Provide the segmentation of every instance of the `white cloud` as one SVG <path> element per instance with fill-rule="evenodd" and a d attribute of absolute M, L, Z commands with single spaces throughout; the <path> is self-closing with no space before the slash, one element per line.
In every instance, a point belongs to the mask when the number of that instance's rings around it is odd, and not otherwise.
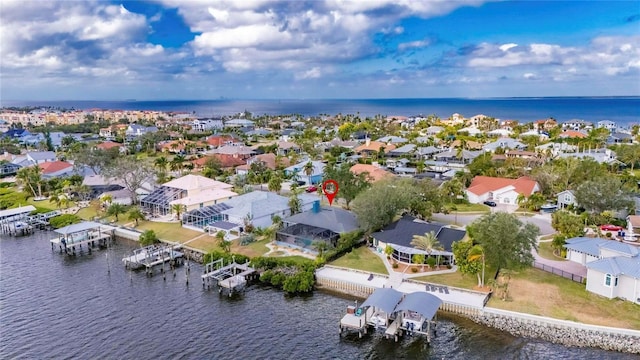
<path fill-rule="evenodd" d="M 513 48 L 519 45 L 516 44 L 514 43 L 510 43 L 508 44 L 504 44 L 500 46 L 499 45 L 499 49 L 505 52 L 512 48 Z"/>
<path fill-rule="evenodd" d="M 429 46 L 432 42 L 428 39 L 424 39 L 426 40 L 421 40 L 403 43 L 398 44 L 398 50 L 400 51 L 404 51 L 410 49 L 421 48 Z"/>

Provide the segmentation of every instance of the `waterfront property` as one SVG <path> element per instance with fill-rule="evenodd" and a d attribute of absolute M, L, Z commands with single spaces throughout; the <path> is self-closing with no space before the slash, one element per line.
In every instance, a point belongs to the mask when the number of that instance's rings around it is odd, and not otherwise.
<path fill-rule="evenodd" d="M 176 250 L 174 246 L 158 245 L 151 245 L 146 247 L 134 250 L 132 255 L 124 258 L 122 260 L 126 268 L 133 270 L 144 268 L 147 275 L 150 276 L 153 274 L 153 268 L 162 264 L 161 272 L 164 273 L 164 264 L 168 262 L 171 268 L 176 267 L 184 262 L 184 254 Z"/>
<path fill-rule="evenodd" d="M 59 235 L 50 240 L 52 251 L 57 246 L 61 254 L 63 252 L 69 255 L 76 255 L 83 252 L 85 248 L 90 255 L 93 247 L 106 247 L 113 240 L 114 234 L 114 229 L 113 227 L 90 221 L 70 225 L 53 231 Z"/>
<path fill-rule="evenodd" d="M 425 255 L 425 260 L 430 256 L 438 258 L 445 264 L 453 264 L 454 260 L 451 246 L 453 242 L 458 241 L 464 238 L 466 232 L 463 230 L 459 230 L 447 227 L 442 224 L 423 221 L 408 215 L 405 215 L 399 220 L 389 225 L 382 230 L 372 234 L 374 246 L 378 248 L 378 251 L 383 251 L 389 244 L 393 249 L 392 258 L 397 261 L 411 264 L 414 255 L 419 254 Z M 419 249 L 411 245 L 414 235 L 423 236 L 429 232 L 434 232 L 438 241 L 443 249 L 433 249 L 429 252 L 423 249 Z"/>
<path fill-rule="evenodd" d="M 286 218 L 283 220 L 285 227 L 276 233 L 276 240 L 279 245 L 298 248 L 312 253 L 316 253 L 315 247 L 318 242 L 326 243 L 327 248 L 336 247 L 340 234 L 352 232 L 359 229 L 356 217 L 352 212 L 335 207 L 321 207 L 319 201 L 315 200 L 312 210 L 296 214 Z"/>
<path fill-rule="evenodd" d="M 640 304 L 640 247 L 629 244 L 607 239 L 579 237 L 568 239 L 565 247 L 567 251 L 567 259 L 587 267 L 587 277 L 586 290 L 610 298 L 620 298 Z"/>
<path fill-rule="evenodd" d="M 215 204 L 224 200 L 229 199 L 238 194 L 232 191 L 232 185 L 221 182 L 197 175 L 189 174 L 177 179 L 172 180 L 166 183 L 141 200 L 140 205 L 143 210 L 153 216 L 164 216 L 172 214 L 174 205 L 181 206 L 187 211 Z"/>
<path fill-rule="evenodd" d="M 376 290 L 359 306 L 347 306 L 347 312 L 340 321 L 340 334 L 345 330 L 356 330 L 361 338 L 367 332 L 369 327 L 383 330 L 386 338 L 393 337 L 396 341 L 404 334 L 412 335 L 416 334 L 425 335 L 430 343 L 431 325 L 436 313 L 442 302 L 437 296 L 424 292 L 416 292 L 405 294 L 392 288 L 381 288 Z"/>
<path fill-rule="evenodd" d="M 204 274 L 201 276 L 202 280 L 203 290 L 206 286 L 207 290 L 213 286 L 217 286 L 220 294 L 225 288 L 230 297 L 235 292 L 244 291 L 249 279 L 254 277 L 256 274 L 255 268 L 249 267 L 247 263 L 243 264 L 239 264 L 234 261 L 226 266 L 224 264 L 224 258 L 221 258 L 205 265 Z"/>
<path fill-rule="evenodd" d="M 28 205 L 23 207 L 1 210 L 0 213 L 0 229 L 2 233 L 16 236 L 19 235 L 25 235 L 31 233 L 32 228 L 28 223 L 29 214 L 37 209 L 32 205 Z"/>

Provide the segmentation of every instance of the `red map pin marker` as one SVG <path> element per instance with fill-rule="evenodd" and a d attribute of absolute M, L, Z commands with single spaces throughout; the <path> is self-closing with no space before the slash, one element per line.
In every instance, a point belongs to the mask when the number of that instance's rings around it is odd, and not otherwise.
<path fill-rule="evenodd" d="M 322 187 L 323 191 L 327 198 L 331 207 L 333 200 L 337 194 L 339 189 L 338 183 L 334 180 L 327 180 L 323 182 Z M 329 190 L 328 188 L 327 190 L 328 186 L 329 184 Z"/>

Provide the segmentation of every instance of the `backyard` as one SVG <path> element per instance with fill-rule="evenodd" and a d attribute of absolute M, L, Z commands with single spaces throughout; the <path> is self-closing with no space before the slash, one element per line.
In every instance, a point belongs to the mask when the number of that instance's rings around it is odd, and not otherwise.
<path fill-rule="evenodd" d="M 566 259 L 556 256 L 553 252 L 554 250 L 552 246 L 551 247 L 552 243 L 547 241 L 548 242 L 539 242 L 537 251 L 540 256 L 540 257 L 551 260 L 558 261 L 566 261 Z"/>
<path fill-rule="evenodd" d="M 170 223 L 146 221 L 140 221 L 138 226 L 135 229 L 140 231 L 153 230 L 158 238 L 181 243 L 192 239 L 200 235 L 204 233 L 183 228 L 178 222 Z M 126 215 L 121 215 L 121 221 L 125 221 Z M 132 221 L 126 220 L 127 224 Z"/>
<path fill-rule="evenodd" d="M 488 303 L 488 306 L 508 310 L 591 324 L 636 329 L 640 329 L 640 306 L 627 301 L 615 299 L 611 300 L 586 291 L 585 286 L 567 279 L 536 269 L 527 269 L 513 275 L 509 283 L 509 298 L 506 302 L 494 295 Z"/>
<path fill-rule="evenodd" d="M 452 273 L 432 275 L 413 278 L 413 280 L 422 281 L 437 284 L 449 285 L 450 286 L 468 289 L 482 291 L 478 286 L 478 281 L 477 276 L 473 275 L 463 274 L 457 271 Z M 490 279 L 493 279 L 496 270 L 488 267 L 485 270 L 485 284 L 489 283 Z"/>
<path fill-rule="evenodd" d="M 355 249 L 328 264 L 342 267 L 355 269 L 383 274 L 388 274 L 385 266 L 382 260 L 376 255 L 365 245 Z"/>

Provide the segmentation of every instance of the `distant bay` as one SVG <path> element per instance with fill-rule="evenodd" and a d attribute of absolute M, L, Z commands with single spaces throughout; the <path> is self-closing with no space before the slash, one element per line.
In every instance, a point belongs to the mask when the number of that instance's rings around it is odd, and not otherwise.
<path fill-rule="evenodd" d="M 475 99 L 462 98 L 422 99 L 371 99 L 247 100 L 204 100 L 126 101 L 19 101 L 1 100 L 0 105 L 4 107 L 13 106 L 47 106 L 85 110 L 96 108 L 115 110 L 147 110 L 170 111 L 194 113 L 202 117 L 232 115 L 246 110 L 255 115 L 299 114 L 306 116 L 345 114 L 358 114 L 362 116 L 388 115 L 405 116 L 434 114 L 444 119 L 456 112 L 466 117 L 482 114 L 504 120 L 511 119 L 527 122 L 552 117 L 561 122 L 578 119 L 594 122 L 605 120 L 615 121 L 622 126 L 629 126 L 640 123 L 640 97 L 539 97 L 537 98 L 497 98 Z"/>

